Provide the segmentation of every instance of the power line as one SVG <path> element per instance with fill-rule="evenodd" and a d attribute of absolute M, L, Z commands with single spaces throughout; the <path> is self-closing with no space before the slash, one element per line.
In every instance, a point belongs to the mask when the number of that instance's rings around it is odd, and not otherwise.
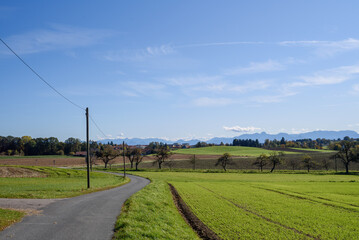
<path fill-rule="evenodd" d="M 56 89 L 50 84 L 42 77 L 31 67 L 7 44 L 0 38 L 0 40 L 15 56 L 26 66 L 41 80 L 47 85 L 54 91 L 59 95 L 69 102 L 70 103 L 75 106 L 85 111 L 86 109 L 83 107 L 82 107 L 69 99 L 69 98 L 66 97 Z"/>
<path fill-rule="evenodd" d="M 104 133 L 99 127 L 90 114 L 89 116 L 91 120 L 99 131 L 102 133 L 105 138 L 109 137 L 108 136 L 107 137 L 105 133 L 104 135 Z"/>
<path fill-rule="evenodd" d="M 28 64 L 7 44 L 4 40 L 0 38 L 0 40 L 16 57 L 26 66 L 41 80 L 49 87 L 59 95 L 69 102 L 70 103 L 80 109 L 86 111 L 86 109 L 84 108 L 72 101 L 61 93 L 56 89 L 42 77 Z M 89 116 L 91 120 L 99 131 L 103 134 L 106 139 L 107 137 L 94 120 L 90 114 Z"/>

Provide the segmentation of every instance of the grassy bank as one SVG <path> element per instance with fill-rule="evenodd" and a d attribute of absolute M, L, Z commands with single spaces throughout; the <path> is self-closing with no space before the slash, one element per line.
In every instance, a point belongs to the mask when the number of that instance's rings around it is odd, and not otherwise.
<path fill-rule="evenodd" d="M 72 197 L 96 191 L 103 190 L 121 185 L 129 181 L 129 180 L 119 176 L 103 173 L 91 172 L 91 188 L 87 190 L 87 183 L 86 172 L 81 170 L 64 169 L 47 167 L 29 167 L 21 166 L 24 168 L 34 170 L 43 173 L 47 177 L 19 178 L 0 178 L 0 198 L 39 198 L 43 199 L 48 198 L 61 198 Z"/>
<path fill-rule="evenodd" d="M 142 190 L 135 194 L 128 200 L 126 202 L 122 209 L 122 212 L 117 221 L 115 229 L 115 239 L 195 239 L 199 239 L 189 226 L 187 225 L 178 212 L 174 204 L 168 185 L 165 181 L 154 179 L 152 179 L 152 182 Z"/>

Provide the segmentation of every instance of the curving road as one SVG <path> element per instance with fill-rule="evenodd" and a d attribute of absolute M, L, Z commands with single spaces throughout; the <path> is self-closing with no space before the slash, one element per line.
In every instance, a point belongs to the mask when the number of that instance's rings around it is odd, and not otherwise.
<path fill-rule="evenodd" d="M 110 240 L 114 233 L 114 227 L 117 217 L 120 213 L 123 204 L 131 195 L 145 187 L 150 181 L 147 179 L 131 175 L 127 176 L 132 180 L 128 184 L 112 189 L 60 200 L 53 202 L 41 209 L 42 213 L 38 215 L 27 216 L 20 222 L 0 232 L 0 239 L 25 240 L 69 240 L 74 239 L 79 240 L 83 239 L 90 240 Z"/>

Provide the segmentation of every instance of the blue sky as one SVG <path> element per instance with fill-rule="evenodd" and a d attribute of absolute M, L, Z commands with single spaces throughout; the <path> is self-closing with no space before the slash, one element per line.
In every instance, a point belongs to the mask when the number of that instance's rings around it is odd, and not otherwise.
<path fill-rule="evenodd" d="M 244 133 L 261 132 L 277 133 L 282 132 L 295 133 L 316 130 L 359 130 L 359 34 L 357 30 L 359 1 L 148 1 L 5 1 L 0 2 L 0 36 L 28 63 L 42 76 L 69 99 L 84 107 L 89 107 L 90 113 L 107 137 L 163 137 L 171 139 L 184 138 L 210 138 L 216 136 L 237 136 Z M 44 137 L 55 136 L 62 140 L 71 137 L 85 138 L 85 117 L 84 112 L 65 101 L 42 82 L 2 45 L 0 45 L 0 74 L 1 88 L 0 135 Z M 92 124 L 91 138 L 97 140 L 105 137 Z"/>

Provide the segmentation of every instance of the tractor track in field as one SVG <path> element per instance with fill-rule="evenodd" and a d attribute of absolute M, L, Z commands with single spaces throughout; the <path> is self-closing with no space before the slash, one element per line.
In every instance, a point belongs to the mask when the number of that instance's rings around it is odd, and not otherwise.
<path fill-rule="evenodd" d="M 350 212 L 358 212 L 358 210 L 350 208 L 329 203 L 322 202 L 317 200 L 308 198 L 303 196 L 299 196 L 292 194 L 288 193 L 273 189 L 269 189 L 261 187 L 253 187 L 259 189 L 274 192 L 283 195 L 298 199 L 309 201 L 309 202 L 323 204 L 323 205 L 335 208 L 343 209 Z M 328 199 L 317 197 L 320 199 L 322 199 L 328 201 L 332 201 L 330 200 L 326 200 Z M 355 207 L 357 207 L 358 206 L 352 205 Z M 300 194 L 298 193 L 297 193 L 295 194 Z M 349 205 L 351 205 L 350 203 Z"/>
<path fill-rule="evenodd" d="M 359 205 L 349 203 L 338 201 L 337 201 L 330 199 L 322 197 L 309 195 L 309 194 L 300 193 L 300 192 L 291 191 L 285 190 L 288 192 L 297 194 L 307 196 L 312 197 L 323 200 L 335 203 L 342 204 L 354 207 L 359 208 Z"/>
<path fill-rule="evenodd" d="M 195 184 L 198 186 L 212 193 L 218 198 L 225 200 L 235 206 L 241 209 L 258 217 L 268 222 L 275 224 L 289 230 L 295 231 L 294 232 L 308 237 L 314 239 L 319 240 L 320 238 L 304 232 L 295 228 L 285 225 L 279 222 L 273 220 L 247 208 L 238 204 L 227 198 L 205 187 L 198 184 Z"/>
<path fill-rule="evenodd" d="M 188 223 L 201 239 L 210 240 L 222 240 L 220 237 L 201 221 L 190 209 L 180 196 L 174 186 L 168 183 L 169 186 L 171 191 L 174 202 L 178 210 L 187 223 Z"/>

